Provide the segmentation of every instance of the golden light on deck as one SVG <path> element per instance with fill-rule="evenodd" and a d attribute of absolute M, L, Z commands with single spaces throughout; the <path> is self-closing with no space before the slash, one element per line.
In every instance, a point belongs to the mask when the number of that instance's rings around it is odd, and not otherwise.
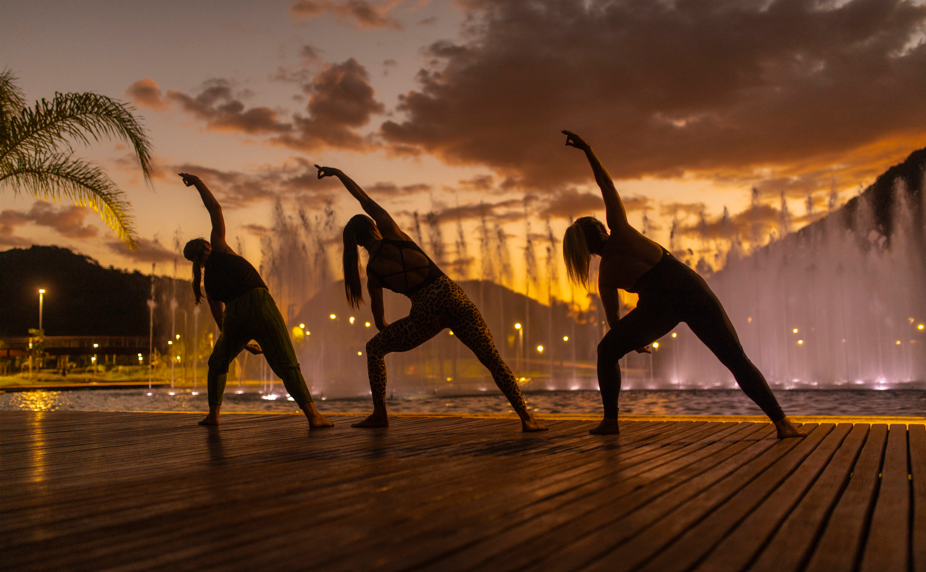
<path fill-rule="evenodd" d="M 540 354 L 541 353 L 544 351 L 544 346 L 540 345 L 537 346 L 537 350 Z"/>
<path fill-rule="evenodd" d="M 334 314 L 330 314 L 329 318 L 333 320 L 336 319 L 336 315 Z"/>
<path fill-rule="evenodd" d="M 563 341 L 568 341 L 569 339 L 569 337 L 568 336 L 564 336 L 563 339 Z"/>
<path fill-rule="evenodd" d="M 802 340 L 798 340 L 798 345 L 803 345 L 804 341 Z"/>
<path fill-rule="evenodd" d="M 791 331 L 796 334 L 799 331 L 798 328 L 795 328 Z"/>

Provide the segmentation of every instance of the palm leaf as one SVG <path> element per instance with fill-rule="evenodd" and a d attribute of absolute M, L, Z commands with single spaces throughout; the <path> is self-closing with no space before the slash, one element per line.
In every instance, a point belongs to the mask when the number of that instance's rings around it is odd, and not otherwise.
<path fill-rule="evenodd" d="M 69 154 L 59 153 L 18 154 L 15 161 L 0 160 L 0 191 L 7 185 L 17 195 L 22 192 L 30 194 L 41 200 L 60 202 L 63 196 L 80 206 L 89 206 L 99 213 L 106 224 L 114 231 L 118 238 L 133 250 L 137 247 L 133 220 L 128 203 L 122 200 L 122 193 L 111 179 L 97 166 Z"/>
<path fill-rule="evenodd" d="M 17 150 L 27 155 L 53 153 L 60 146 L 70 147 L 71 139 L 88 145 L 90 140 L 119 139 L 131 145 L 140 163 L 146 182 L 151 183 L 151 144 L 141 124 L 132 114 L 132 108 L 116 100 L 93 93 L 57 93 L 51 102 L 42 99 L 32 108 L 22 108 L 21 113 L 8 121 L 6 137 L 0 139 L 0 160 Z"/>
<path fill-rule="evenodd" d="M 0 74 L 0 147 L 7 138 L 8 124 L 11 118 L 20 114 L 25 107 L 25 101 L 24 96 L 19 87 L 15 84 L 16 78 L 10 70 L 3 70 Z"/>

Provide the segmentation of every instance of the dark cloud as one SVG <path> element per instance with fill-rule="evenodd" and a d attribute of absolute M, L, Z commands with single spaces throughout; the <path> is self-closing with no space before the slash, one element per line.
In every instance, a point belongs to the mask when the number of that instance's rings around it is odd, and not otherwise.
<path fill-rule="evenodd" d="M 177 103 L 185 111 L 205 122 L 209 129 L 239 131 L 251 134 L 261 134 L 284 133 L 292 129 L 291 125 L 279 121 L 277 112 L 267 107 L 258 107 L 246 108 L 239 95 L 233 94 L 231 81 L 221 79 L 208 80 L 202 92 L 194 96 L 175 91 L 168 91 L 166 99 Z"/>
<path fill-rule="evenodd" d="M 30 223 L 50 228 L 66 237 L 76 239 L 84 239 L 96 237 L 99 231 L 97 227 L 83 224 L 85 217 L 94 212 L 88 207 L 71 206 L 60 207 L 41 201 L 36 201 L 28 212 L 12 210 L 5 210 L 0 213 L 0 237 L 4 237 L 9 241 L 18 242 L 14 236 L 15 227 L 25 225 Z M 6 244 L 12 246 L 15 244 Z"/>
<path fill-rule="evenodd" d="M 331 0 L 298 0 L 290 6 L 290 12 L 294 19 L 301 20 L 314 18 L 329 14 L 333 15 L 342 24 L 365 28 L 389 28 L 400 30 L 404 27 L 402 23 L 389 14 L 397 5 L 401 4 L 402 0 L 392 0 L 384 2 L 374 3 L 363 0 L 347 0 L 338 2 Z"/>
<path fill-rule="evenodd" d="M 903 141 L 926 141 L 926 109 L 921 99 L 926 83 L 925 6 L 901 0 L 851 0 L 837 5 L 813 0 L 723 0 L 716 2 L 646 2 L 635 0 L 538 0 L 526 3 L 504 0 L 461 0 L 470 20 L 464 43 L 437 42 L 428 49 L 433 63 L 418 73 L 420 88 L 402 96 L 398 109 L 407 118 L 382 124 L 382 136 L 405 152 L 431 152 L 449 163 L 486 165 L 538 188 L 589 176 L 583 155 L 563 146 L 562 128 L 572 129 L 590 140 L 616 179 L 645 176 L 674 177 L 683 173 L 756 179 L 755 170 L 793 163 L 810 172 L 827 163 L 860 164 L 876 150 Z M 873 166 L 878 171 L 909 151 L 909 147 Z"/>
<path fill-rule="evenodd" d="M 137 241 L 137 250 L 132 251 L 119 241 L 113 240 L 106 241 L 106 245 L 109 250 L 114 253 L 129 259 L 137 263 L 172 263 L 175 259 L 180 265 L 187 266 L 189 264 L 180 253 L 164 248 L 156 238 L 153 240 L 141 238 Z"/>
<path fill-rule="evenodd" d="M 310 94 L 307 107 L 308 117 L 297 115 L 294 119 L 292 131 L 275 139 L 280 143 L 294 148 L 307 150 L 328 147 L 348 149 L 362 149 L 370 144 L 354 130 L 369 123 L 371 115 L 384 112 L 384 105 L 376 99 L 374 91 L 370 84 L 367 70 L 352 58 L 342 63 L 331 65 L 317 74 L 311 83 L 304 86 L 304 90 Z"/>
<path fill-rule="evenodd" d="M 479 220 L 484 216 L 488 219 L 495 221 L 504 222 L 523 219 L 523 199 L 511 199 L 493 203 L 482 202 L 475 204 L 469 204 L 446 208 L 436 213 L 440 221 L 473 220 Z"/>
<path fill-rule="evenodd" d="M 313 62 L 320 61 L 321 59 L 318 48 L 310 45 L 304 45 L 300 50 L 300 56 L 308 62 Z"/>
<path fill-rule="evenodd" d="M 438 18 L 436 17 L 429 17 L 418 21 L 418 25 L 434 25 L 438 22 Z"/>
<path fill-rule="evenodd" d="M 336 186 L 328 179 L 318 181 L 316 168 L 309 162 L 301 159 L 291 164 L 250 174 L 234 171 L 225 171 L 194 164 L 180 164 L 171 167 L 171 172 L 186 172 L 200 176 L 214 193 L 224 208 L 242 208 L 256 202 L 273 199 L 285 194 L 298 198 L 300 202 L 310 208 L 323 207 L 326 198 Z"/>
<path fill-rule="evenodd" d="M 126 90 L 126 94 L 132 102 L 141 107 L 145 107 L 157 110 L 162 110 L 168 108 L 170 104 L 162 98 L 162 92 L 159 86 L 153 79 L 147 78 L 135 82 Z"/>
<path fill-rule="evenodd" d="M 431 186 L 423 183 L 399 186 L 393 183 L 387 182 L 380 182 L 368 187 L 364 187 L 365 190 L 373 194 L 404 195 L 423 193 L 431 190 Z"/>

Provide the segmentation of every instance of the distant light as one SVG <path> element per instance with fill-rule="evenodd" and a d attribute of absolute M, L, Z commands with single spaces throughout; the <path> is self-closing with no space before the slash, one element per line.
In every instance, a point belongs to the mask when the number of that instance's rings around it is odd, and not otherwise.
<path fill-rule="evenodd" d="M 516 323 L 514 327 L 517 329 L 521 329 L 521 327 L 522 327 L 520 323 Z"/>
<path fill-rule="evenodd" d="M 193 391 L 195 392 L 191 392 L 191 395 L 195 396 L 199 395 L 199 392 Z"/>
<path fill-rule="evenodd" d="M 170 345 L 172 345 L 173 342 L 169 340 L 168 343 Z M 96 343 L 95 346 L 96 348 Z"/>
<path fill-rule="evenodd" d="M 98 346 L 98 343 L 94 343 L 93 346 L 95 348 L 99 347 Z"/>
<path fill-rule="evenodd" d="M 268 394 L 270 395 L 265 395 L 261 396 L 262 399 L 267 400 L 275 400 L 279 397 L 275 394 Z"/>
<path fill-rule="evenodd" d="M 902 341 L 898 340 L 894 343 L 897 345 L 901 345 L 901 342 Z"/>
<path fill-rule="evenodd" d="M 142 353 L 139 353 L 137 354 L 140 359 L 142 357 Z"/>
<path fill-rule="evenodd" d="M 300 323 L 299 326 L 300 329 L 304 329 L 305 328 L 305 324 L 304 323 Z"/>
<path fill-rule="evenodd" d="M 336 319 L 336 315 L 334 314 L 330 314 L 329 318 L 333 320 Z"/>
<path fill-rule="evenodd" d="M 798 340 L 798 345 L 803 345 L 804 341 L 803 343 L 803 340 Z"/>
<path fill-rule="evenodd" d="M 94 362 L 95 362 L 97 358 L 96 356 L 92 356 L 91 360 Z"/>
<path fill-rule="evenodd" d="M 751 323 L 753 319 L 752 317 L 748 317 L 747 319 L 747 323 Z"/>
<path fill-rule="evenodd" d="M 180 361 L 181 357 L 182 356 L 178 355 L 176 356 L 178 361 Z"/>
<path fill-rule="evenodd" d="M 154 394 L 150 392 L 149 393 L 148 391 L 147 396 L 151 396 Z"/>
<path fill-rule="evenodd" d="M 446 380 L 447 381 L 449 382 L 452 381 L 453 378 L 451 377 L 447 377 Z"/>
<path fill-rule="evenodd" d="M 178 339 L 180 339 L 180 335 L 178 333 L 176 336 L 176 339 L 180 340 Z"/>
<path fill-rule="evenodd" d="M 371 323 L 369 322 L 365 322 L 365 327 L 370 327 L 371 325 Z"/>
<path fill-rule="evenodd" d="M 362 354 L 362 351 L 358 351 L 357 354 L 359 356 L 363 355 Z"/>
<path fill-rule="evenodd" d="M 659 347 L 659 346 L 658 342 L 654 342 L 652 345 L 654 349 Z"/>
<path fill-rule="evenodd" d="M 537 351 L 541 353 L 543 352 L 544 348 L 542 345 L 538 345 L 537 347 Z"/>
<path fill-rule="evenodd" d="M 795 328 L 791 331 L 796 334 L 797 332 L 798 334 L 798 328 Z"/>
<path fill-rule="evenodd" d="M 170 393 L 169 391 L 169 395 L 173 396 L 177 394 L 176 393 L 172 391 Z"/>
<path fill-rule="evenodd" d="M 355 319 L 352 315 L 349 319 L 350 324 L 354 324 Z"/>
<path fill-rule="evenodd" d="M 140 354 L 138 357 L 139 362 L 142 362 L 143 360 L 143 358 Z"/>
<path fill-rule="evenodd" d="M 671 336 L 672 338 L 676 338 L 677 337 L 677 333 L 675 332 L 673 332 Z"/>
<path fill-rule="evenodd" d="M 926 329 L 926 325 L 922 324 L 919 324 L 917 327 L 918 330 L 924 330 L 925 327 Z"/>
<path fill-rule="evenodd" d="M 451 329 L 449 332 L 449 335 L 453 336 L 454 334 L 454 333 Z"/>
<path fill-rule="evenodd" d="M 46 293 L 45 292 L 45 289 L 39 289 L 39 293 L 42 294 Z"/>

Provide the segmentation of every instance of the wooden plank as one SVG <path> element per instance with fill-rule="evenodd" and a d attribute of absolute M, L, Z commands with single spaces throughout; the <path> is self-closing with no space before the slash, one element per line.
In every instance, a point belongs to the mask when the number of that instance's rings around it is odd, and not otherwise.
<path fill-rule="evenodd" d="M 856 568 L 874 502 L 887 434 L 887 425 L 877 424 L 871 426 L 866 442 L 854 467 L 848 484 L 829 520 L 821 538 L 812 555 L 807 568 L 807 572 L 827 572 L 850 571 Z"/>
<path fill-rule="evenodd" d="M 916 572 L 926 572 L 926 543 L 922 539 L 926 538 L 926 426 L 922 425 L 910 424 L 908 430 L 913 506 L 912 533 L 911 537 L 912 553 L 912 569 Z"/>
<path fill-rule="evenodd" d="M 881 470 L 879 490 L 861 562 L 860 572 L 879 572 L 887 570 L 907 570 L 909 561 L 910 499 L 911 487 L 908 470 L 908 461 L 907 426 L 900 424 L 890 425 L 884 460 Z M 919 541 L 926 542 L 926 537 Z"/>
<path fill-rule="evenodd" d="M 758 530 L 754 544 L 763 544 L 768 525 L 751 524 L 766 512 L 778 523 L 800 497 L 781 529 L 827 484 L 842 487 L 830 465 L 854 461 L 852 441 L 862 442 L 854 428 L 826 465 L 824 459 L 835 437 L 828 435 L 803 463 L 796 463 L 802 452 L 773 438 L 773 426 L 762 423 L 632 421 L 623 424 L 621 436 L 596 437 L 586 434 L 594 421 L 551 420 L 548 433 L 522 434 L 515 419 L 399 417 L 387 431 L 349 429 L 350 418 L 337 417 L 334 429 L 310 432 L 303 417 L 286 415 L 228 415 L 220 428 L 197 427 L 198 416 L 181 414 L 62 412 L 5 412 L 0 415 L 0 552 L 4 568 L 22 570 L 99 569 L 113 570 L 218 568 L 230 570 L 323 568 L 327 570 L 490 569 L 578 569 L 606 554 L 648 550 L 647 537 L 670 520 L 686 520 L 675 538 L 706 531 L 709 523 Z M 921 427 L 909 436 L 910 462 L 914 474 L 922 475 L 926 436 Z M 899 465 L 888 453 L 882 497 L 887 495 L 888 466 Z M 799 494 L 816 470 L 820 475 L 805 495 Z M 890 451 L 899 451 L 892 426 Z"/>
<path fill-rule="evenodd" d="M 847 482 L 853 467 L 870 430 L 868 424 L 856 424 L 841 445 L 820 476 L 780 527 L 749 570 L 753 572 L 779 572 L 783 570 L 800 570 L 809 557 L 810 552 Z"/>

